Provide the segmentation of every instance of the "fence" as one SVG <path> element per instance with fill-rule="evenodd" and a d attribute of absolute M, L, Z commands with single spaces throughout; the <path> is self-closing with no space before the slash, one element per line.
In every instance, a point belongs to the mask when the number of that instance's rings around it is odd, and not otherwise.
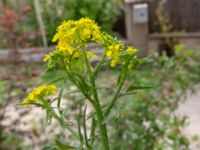
<path fill-rule="evenodd" d="M 200 0 L 167 0 L 167 1 L 164 6 L 164 9 L 167 14 L 167 15 L 169 18 L 170 23 L 172 26 L 172 30 L 175 31 L 196 32 L 200 32 Z M 160 32 L 159 31 L 159 27 L 156 14 L 156 11 L 158 4 L 161 0 L 150 0 L 149 5 L 150 10 L 149 11 L 150 15 L 149 24 L 150 33 Z"/>

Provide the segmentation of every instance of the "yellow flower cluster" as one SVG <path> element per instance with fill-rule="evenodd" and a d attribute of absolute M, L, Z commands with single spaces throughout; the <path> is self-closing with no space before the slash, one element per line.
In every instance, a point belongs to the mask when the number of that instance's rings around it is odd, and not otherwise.
<path fill-rule="evenodd" d="M 78 65 L 79 70 L 83 70 L 80 68 L 83 67 L 84 60 L 83 57 L 83 53 L 82 49 L 85 46 L 86 42 L 95 42 L 99 44 L 104 47 L 105 47 L 105 53 L 107 58 L 109 58 L 111 67 L 115 67 L 116 65 L 121 63 L 120 57 L 125 54 L 131 55 L 136 53 L 138 51 L 134 48 L 130 47 L 125 51 L 125 46 L 117 39 L 109 35 L 110 34 L 101 33 L 100 28 L 94 21 L 88 18 L 82 18 L 81 20 L 75 21 L 69 20 L 71 21 L 64 21 L 59 27 L 58 25 L 57 31 L 53 38 L 52 42 L 57 42 L 57 45 L 56 50 L 45 56 L 43 60 L 48 62 L 48 64 L 49 68 L 57 66 L 63 65 L 63 63 L 67 64 L 71 64 L 72 68 L 77 68 Z M 88 59 L 90 59 L 96 57 L 96 55 L 88 51 L 87 50 L 87 55 Z"/>
<path fill-rule="evenodd" d="M 119 43 L 118 43 L 116 44 L 115 44 L 108 46 L 108 48 L 106 52 L 106 56 L 110 58 L 111 58 L 111 67 L 115 67 L 120 61 L 120 55 L 124 54 L 122 53 L 125 52 L 129 55 L 133 55 L 137 53 L 138 50 L 130 46 L 125 50 L 127 51 L 122 51 L 123 49 L 123 45 Z M 125 64 L 124 62 L 121 64 Z"/>
<path fill-rule="evenodd" d="M 120 51 L 120 46 L 122 45 L 118 44 L 113 45 L 109 46 L 107 51 L 106 52 L 106 56 L 111 58 L 111 67 L 115 67 L 117 64 L 119 59 Z"/>
<path fill-rule="evenodd" d="M 129 46 L 126 51 L 127 51 L 128 54 L 135 54 L 139 51 L 137 49 L 130 46 Z"/>
<path fill-rule="evenodd" d="M 83 56 L 81 51 L 80 50 L 81 47 L 80 46 L 81 44 L 86 42 L 87 41 L 96 41 L 100 40 L 101 36 L 100 31 L 100 27 L 92 20 L 88 18 L 82 18 L 81 20 L 75 21 L 69 20 L 71 21 L 64 21 L 57 29 L 57 31 L 53 38 L 52 42 L 58 42 L 57 45 L 56 50 L 46 55 L 45 56 L 43 60 L 45 61 L 49 61 L 54 57 L 63 56 L 65 60 L 65 62 L 70 61 L 74 58 L 76 58 L 76 59 Z M 88 51 L 87 54 L 88 58 L 90 59 L 96 57 L 95 55 Z"/>
<path fill-rule="evenodd" d="M 88 18 L 83 18 L 77 21 L 72 21 L 72 20 L 65 22 L 65 21 L 57 28 L 57 32 L 54 36 L 52 41 L 54 42 L 58 41 L 57 48 L 57 49 L 61 50 L 65 50 L 70 54 L 74 53 L 73 52 L 73 50 L 72 46 L 76 46 L 80 44 L 85 41 L 91 40 L 92 41 L 97 41 L 100 37 L 100 27 L 92 20 Z"/>
<path fill-rule="evenodd" d="M 40 86 L 32 90 L 28 95 L 23 101 L 23 102 L 20 103 L 23 105 L 29 105 L 29 103 L 33 103 L 46 97 L 47 96 L 48 96 L 56 94 L 57 90 L 56 91 L 56 86 L 54 85 L 43 85 L 41 86 Z"/>
<path fill-rule="evenodd" d="M 125 51 L 128 56 L 132 58 L 136 58 L 136 56 L 135 56 L 138 51 L 136 48 L 130 46 L 125 50 L 127 51 Z M 134 65 L 136 61 L 135 59 L 131 59 L 132 60 L 128 60 L 128 69 L 130 70 Z M 124 66 L 127 62 L 127 59 L 130 59 L 128 58 L 126 57 L 122 59 L 122 63 Z"/>

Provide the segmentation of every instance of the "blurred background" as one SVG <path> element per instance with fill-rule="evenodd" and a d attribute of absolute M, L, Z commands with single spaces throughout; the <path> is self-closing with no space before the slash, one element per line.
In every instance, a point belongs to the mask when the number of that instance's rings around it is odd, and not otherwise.
<path fill-rule="evenodd" d="M 125 98 L 118 105 L 109 125 L 111 127 L 110 136 L 113 150 L 169 150 L 200 150 L 200 144 L 200 74 L 200 0 L 83 0 L 0 0 L 0 150 L 38 150 L 52 143 L 56 137 L 58 137 L 70 143 L 70 136 L 61 129 L 55 121 L 46 126 L 45 117 L 45 112 L 37 108 L 23 108 L 17 105 L 22 101 L 27 92 L 35 86 L 55 80 L 64 75 L 61 71 L 58 75 L 56 70 L 47 71 L 45 65 L 42 61 L 45 54 L 55 49 L 52 38 L 56 31 L 56 27 L 64 20 L 77 20 L 83 17 L 87 17 L 96 21 L 103 31 L 118 37 L 121 40 L 128 45 L 132 45 L 140 50 L 139 57 L 148 57 L 148 62 L 141 65 L 130 77 L 129 81 L 138 85 L 152 85 L 154 88 L 143 91 L 139 91 L 133 96 Z M 102 72 L 98 82 L 112 88 L 101 93 L 105 98 L 109 98 L 113 86 L 116 82 L 114 79 L 117 73 L 117 69 L 106 68 Z M 66 118 L 70 120 L 74 119 L 77 113 L 76 108 L 84 103 L 75 101 L 80 95 L 65 95 L 64 99 L 67 101 L 63 104 L 66 108 Z M 88 47 L 94 49 L 99 46 L 89 42 Z M 69 83 L 67 89 L 75 88 Z"/>

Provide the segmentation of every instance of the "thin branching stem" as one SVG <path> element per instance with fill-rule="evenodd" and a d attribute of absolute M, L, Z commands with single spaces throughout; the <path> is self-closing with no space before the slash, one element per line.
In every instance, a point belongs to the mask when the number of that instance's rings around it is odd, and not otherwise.
<path fill-rule="evenodd" d="M 98 120 L 98 124 L 101 138 L 102 142 L 102 143 L 104 150 L 108 150 L 110 149 L 109 147 L 109 143 L 108 139 L 107 130 L 106 124 L 102 124 L 101 122 L 102 122 L 104 118 L 103 113 L 101 109 L 101 105 L 100 104 L 98 95 L 96 87 L 94 74 L 92 73 L 91 66 L 87 57 L 85 46 L 84 44 L 82 47 L 83 53 L 85 60 L 89 75 L 90 83 L 92 87 L 93 98 L 95 102 L 94 101 L 93 106 L 96 112 Z"/>

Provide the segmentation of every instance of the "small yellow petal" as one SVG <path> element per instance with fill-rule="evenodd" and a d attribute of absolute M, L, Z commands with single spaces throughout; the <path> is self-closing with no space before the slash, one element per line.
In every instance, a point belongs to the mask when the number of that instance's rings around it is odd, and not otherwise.
<path fill-rule="evenodd" d="M 75 58 L 79 58 L 81 56 L 81 52 L 80 51 L 76 51 L 73 56 Z"/>
<path fill-rule="evenodd" d="M 112 56 L 112 52 L 113 51 L 109 50 L 106 52 L 106 56 L 111 57 Z"/>
<path fill-rule="evenodd" d="M 133 54 L 137 53 L 138 50 L 132 47 L 128 47 L 128 49 L 126 50 L 129 54 Z"/>
<path fill-rule="evenodd" d="M 87 56 L 89 59 L 97 57 L 96 55 L 90 52 L 87 52 Z"/>
<path fill-rule="evenodd" d="M 52 42 L 56 42 L 58 39 L 58 34 L 55 34 L 52 40 Z"/>
<path fill-rule="evenodd" d="M 72 47 L 67 47 L 67 52 L 68 50 L 69 55 L 72 55 L 74 50 L 73 49 Z"/>
<path fill-rule="evenodd" d="M 84 29 L 83 32 L 83 37 L 84 39 L 88 39 L 90 37 L 91 31 L 87 29 Z"/>
<path fill-rule="evenodd" d="M 113 50 L 114 48 L 113 44 L 112 46 L 111 44 L 108 48 L 108 49 Z"/>
<path fill-rule="evenodd" d="M 115 67 L 117 64 L 118 60 L 113 59 L 111 62 L 111 67 Z"/>
<path fill-rule="evenodd" d="M 120 46 L 119 44 L 118 44 L 114 46 L 114 48 L 117 52 L 119 50 Z"/>
<path fill-rule="evenodd" d="M 44 62 L 48 61 L 50 59 L 50 55 L 48 54 L 47 53 L 43 59 Z"/>

